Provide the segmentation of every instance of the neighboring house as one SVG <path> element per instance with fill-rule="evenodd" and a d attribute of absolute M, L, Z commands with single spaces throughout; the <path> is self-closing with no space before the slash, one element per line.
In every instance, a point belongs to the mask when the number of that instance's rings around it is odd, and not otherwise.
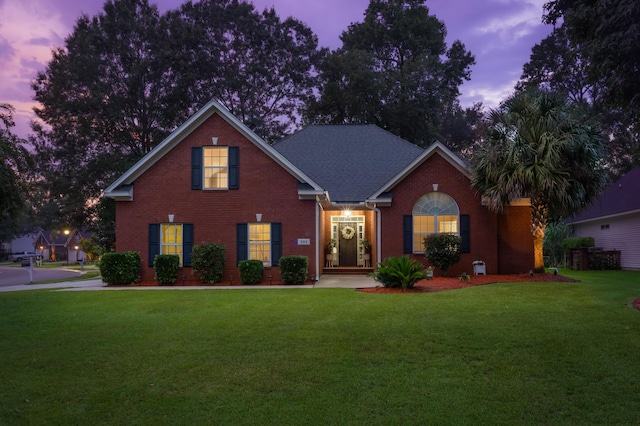
<path fill-rule="evenodd" d="M 34 241 L 37 235 L 38 234 L 26 234 L 17 238 L 16 238 L 11 241 L 9 251 L 14 253 L 34 252 Z"/>
<path fill-rule="evenodd" d="M 86 253 L 81 250 L 80 243 L 81 238 L 90 238 L 91 233 L 85 230 L 72 229 L 63 231 L 50 231 L 40 230 L 36 235 L 33 241 L 32 247 L 34 247 L 37 254 L 42 255 L 43 259 L 53 261 L 67 260 L 70 262 L 77 262 L 86 258 Z"/>
<path fill-rule="evenodd" d="M 316 280 L 323 274 L 331 256 L 333 269 L 344 268 L 365 272 L 370 271 L 360 241 L 365 238 L 372 242 L 371 265 L 375 265 L 388 257 L 406 254 L 425 263 L 422 242 L 424 236 L 434 232 L 451 232 L 462 236 L 463 250 L 461 261 L 450 269 L 450 274 L 471 273 L 473 260 L 484 260 L 488 273 L 517 273 L 529 271 L 533 266 L 533 242 L 530 227 L 530 211 L 527 203 L 510 206 L 501 214 L 491 213 L 481 202 L 481 197 L 470 188 L 468 165 L 438 142 L 424 150 L 373 125 L 310 126 L 271 147 L 216 101 L 212 101 L 195 114 L 105 190 L 105 195 L 116 200 L 116 245 L 118 251 L 138 251 L 143 259 L 142 280 L 154 280 L 153 259 L 158 253 L 174 253 L 180 256 L 183 274 L 192 279 L 190 268 L 192 245 L 210 241 L 226 245 L 226 265 L 223 281 L 239 280 L 238 262 L 244 259 L 260 259 L 266 267 L 265 275 L 279 281 L 278 261 L 282 255 L 303 255 L 309 258 L 310 274 Z M 324 247 L 332 239 L 336 240 L 335 255 L 325 253 Z"/>
<path fill-rule="evenodd" d="M 594 237 L 595 246 L 606 250 L 617 250 L 621 252 L 620 265 L 622 269 L 640 270 L 640 167 L 635 167 L 621 178 L 606 188 L 598 199 L 585 210 L 566 222 L 573 227 L 573 236 L 588 237 Z"/>

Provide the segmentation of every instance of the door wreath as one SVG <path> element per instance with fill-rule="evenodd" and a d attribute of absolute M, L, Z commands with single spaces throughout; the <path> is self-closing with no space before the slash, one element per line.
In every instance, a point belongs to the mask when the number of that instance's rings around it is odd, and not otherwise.
<path fill-rule="evenodd" d="M 350 226 L 344 226 L 341 231 L 343 239 L 347 239 L 348 240 L 353 238 L 356 232 L 354 228 Z"/>

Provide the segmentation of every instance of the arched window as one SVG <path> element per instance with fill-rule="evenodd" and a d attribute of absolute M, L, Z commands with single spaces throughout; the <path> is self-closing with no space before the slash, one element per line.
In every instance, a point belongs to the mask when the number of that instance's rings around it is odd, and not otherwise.
<path fill-rule="evenodd" d="M 459 235 L 459 209 L 457 204 L 453 198 L 446 194 L 441 192 L 433 192 L 424 195 L 415 203 L 412 214 L 413 218 L 413 252 L 424 252 L 423 242 L 425 237 L 430 234 L 437 233 L 450 233 Z"/>

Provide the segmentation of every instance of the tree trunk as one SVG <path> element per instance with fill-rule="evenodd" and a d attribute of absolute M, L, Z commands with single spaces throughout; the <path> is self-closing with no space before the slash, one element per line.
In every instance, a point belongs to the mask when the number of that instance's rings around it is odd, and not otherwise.
<path fill-rule="evenodd" d="M 544 236 L 547 220 L 547 207 L 540 197 L 536 197 L 531 199 L 531 210 L 532 214 L 531 223 L 531 230 L 533 235 L 534 253 L 534 272 L 540 273 L 545 272 L 544 266 L 543 247 Z"/>
<path fill-rule="evenodd" d="M 543 249 L 544 231 L 536 233 L 533 234 L 534 240 L 533 242 L 534 246 L 534 272 L 540 273 L 545 272 L 544 264 Z"/>

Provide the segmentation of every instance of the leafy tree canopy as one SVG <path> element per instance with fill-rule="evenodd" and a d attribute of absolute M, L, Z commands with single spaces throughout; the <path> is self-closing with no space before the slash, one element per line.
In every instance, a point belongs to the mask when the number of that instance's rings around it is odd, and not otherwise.
<path fill-rule="evenodd" d="M 9 241 L 20 232 L 21 226 L 28 212 L 28 208 L 26 200 L 27 188 L 25 180 L 25 175 L 32 166 L 30 155 L 23 145 L 24 141 L 19 138 L 11 132 L 11 128 L 15 126 L 13 115 L 15 111 L 12 105 L 5 103 L 0 103 L 0 157 L 2 161 L 0 169 L 0 241 Z"/>
<path fill-rule="evenodd" d="M 456 40 L 448 50 L 445 42 L 446 30 L 443 23 L 430 14 L 423 0 L 371 0 L 362 23 L 353 23 L 341 36 L 343 46 L 329 55 L 321 70 L 322 84 L 319 97 L 310 102 L 307 114 L 308 121 L 326 123 L 371 123 L 376 124 L 405 139 L 426 147 L 441 136 L 440 130 L 445 112 L 453 110 L 462 82 L 469 79 L 470 69 L 475 60 L 461 42 Z"/>
<path fill-rule="evenodd" d="M 247 1 L 227 0 L 205 0 L 197 3 L 187 2 L 178 9 L 162 14 L 146 0 L 107 0 L 102 12 L 92 17 L 84 15 L 78 19 L 64 46 L 53 50 L 53 58 L 32 84 L 39 107 L 35 110 L 40 122 L 34 126 L 35 135 L 32 140 L 37 155 L 40 175 L 37 202 L 50 225 L 78 226 L 101 219 L 98 201 L 104 188 L 163 140 L 169 133 L 212 98 L 217 98 L 246 124 L 268 140 L 277 139 L 296 126 L 300 108 L 314 86 L 314 64 L 321 59 L 324 51 L 317 48 L 317 39 L 307 27 L 292 18 L 281 21 L 272 9 L 259 13 Z"/>

